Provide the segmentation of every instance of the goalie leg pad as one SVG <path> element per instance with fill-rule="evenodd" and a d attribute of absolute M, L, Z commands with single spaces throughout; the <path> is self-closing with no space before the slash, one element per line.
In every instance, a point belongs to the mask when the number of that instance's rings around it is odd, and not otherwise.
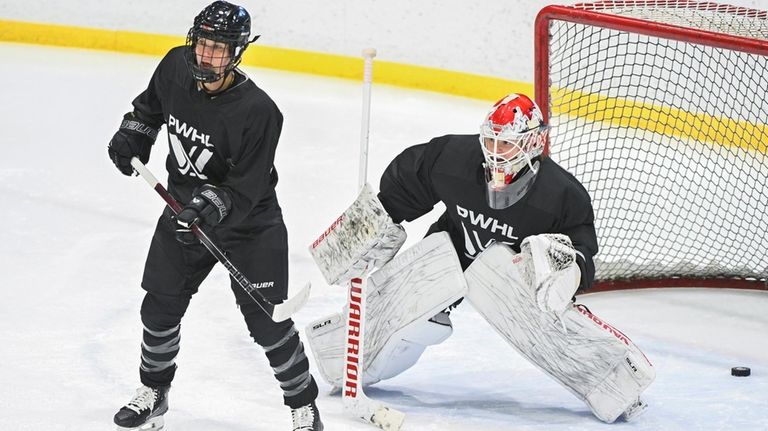
<path fill-rule="evenodd" d="M 418 360 L 428 346 L 440 344 L 452 334 L 452 326 L 438 323 L 430 319 L 426 320 L 422 319 L 414 322 L 398 331 L 382 349 L 377 358 L 369 364 L 369 368 L 365 370 L 364 384 L 370 384 L 397 376 L 413 366 Z"/>
<path fill-rule="evenodd" d="M 366 386 L 396 376 L 413 366 L 428 346 L 440 344 L 452 334 L 452 326 L 446 315 L 439 322 L 431 319 L 416 320 L 410 325 L 401 329 L 382 350 L 378 358 L 364 372 L 362 385 Z M 325 381 L 333 386 L 332 394 L 341 388 L 343 377 L 345 326 L 344 318 L 346 314 L 343 312 L 330 315 L 312 322 L 306 326 L 306 338 L 315 358 L 320 374 Z"/>
<path fill-rule="evenodd" d="M 382 268 L 372 274 L 366 287 L 366 296 L 363 381 L 363 385 L 369 385 L 399 374 L 414 365 L 427 346 L 437 344 L 448 338 L 453 331 L 449 320 L 429 320 L 467 293 L 466 282 L 457 256 L 447 233 L 442 232 L 431 235 L 402 253 Z M 331 385 L 341 388 L 343 375 L 346 331 L 345 311 L 311 322 L 306 328 L 306 335 L 322 376 Z"/>
<path fill-rule="evenodd" d="M 345 338 L 346 328 L 344 316 L 346 316 L 346 306 L 342 312 L 333 314 L 311 322 L 305 328 L 306 339 L 315 359 L 320 374 L 325 381 L 333 386 L 332 393 L 337 392 L 342 386 L 345 349 Z"/>
<path fill-rule="evenodd" d="M 539 311 L 534 289 L 525 281 L 533 263 L 525 254 L 516 254 L 505 245 L 496 244 L 490 247 L 475 260 L 465 273 L 469 289 L 467 297 L 473 305 L 508 343 L 532 363 L 584 401 L 599 420 L 611 423 L 636 403 L 643 390 L 648 387 L 655 377 L 655 371 L 644 355 L 626 336 L 583 308 L 571 305 L 560 315 Z"/>

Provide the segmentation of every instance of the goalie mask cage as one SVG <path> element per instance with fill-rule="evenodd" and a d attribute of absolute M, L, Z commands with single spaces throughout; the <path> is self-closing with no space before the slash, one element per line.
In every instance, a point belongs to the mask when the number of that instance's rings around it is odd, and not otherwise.
<path fill-rule="evenodd" d="M 627 0 L 545 7 L 536 19 L 536 99 L 551 127 L 548 154 L 580 180 L 592 196 L 600 251 L 596 259 L 596 290 L 644 287 L 698 286 L 766 289 L 768 270 L 768 159 L 768 17 L 766 12 L 734 6 L 690 1 L 632 1 Z"/>

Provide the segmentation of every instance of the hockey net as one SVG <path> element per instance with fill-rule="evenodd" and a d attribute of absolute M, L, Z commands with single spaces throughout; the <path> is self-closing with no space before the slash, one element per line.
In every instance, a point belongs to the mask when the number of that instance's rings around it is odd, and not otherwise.
<path fill-rule="evenodd" d="M 767 12 L 715 3 L 658 1 L 606 1 L 565 6 L 548 6 L 541 11 L 536 22 L 536 99 L 552 127 L 548 150 L 551 157 L 583 182 L 593 199 L 600 252 L 596 258 L 597 289 L 660 286 L 708 286 L 765 288 L 768 275 L 768 18 Z"/>

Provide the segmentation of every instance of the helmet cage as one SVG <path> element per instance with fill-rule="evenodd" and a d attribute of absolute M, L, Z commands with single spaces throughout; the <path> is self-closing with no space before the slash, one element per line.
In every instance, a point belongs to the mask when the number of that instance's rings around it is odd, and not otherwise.
<path fill-rule="evenodd" d="M 187 35 L 186 44 L 187 48 L 185 57 L 187 65 L 195 80 L 205 83 L 216 82 L 224 77 L 240 63 L 243 54 L 248 45 L 256 40 L 259 36 L 249 40 L 250 34 L 250 17 L 244 8 L 222 1 L 216 1 L 203 10 L 196 18 Z M 221 71 L 212 70 L 198 64 L 196 48 L 201 39 L 209 40 L 214 42 L 226 44 L 228 53 L 230 58 Z"/>
<path fill-rule="evenodd" d="M 537 122 L 531 129 L 521 133 L 514 131 L 512 124 L 498 125 L 486 120 L 481 127 L 480 142 L 485 161 L 484 165 L 486 170 L 486 180 L 495 187 L 501 187 L 512 183 L 526 166 L 536 172 L 533 162 L 535 158 L 540 156 L 543 152 L 549 128 Z M 535 123 L 535 119 L 528 122 Z"/>

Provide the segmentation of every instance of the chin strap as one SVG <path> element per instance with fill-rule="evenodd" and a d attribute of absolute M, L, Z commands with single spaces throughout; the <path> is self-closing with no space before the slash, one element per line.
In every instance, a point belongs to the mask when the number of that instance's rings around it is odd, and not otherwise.
<path fill-rule="evenodd" d="M 197 81 L 198 85 L 198 89 L 204 91 L 207 95 L 212 96 L 222 93 L 231 87 L 235 80 L 235 72 L 231 70 L 226 73 L 224 78 L 220 79 L 221 83 L 222 82 L 218 89 L 210 90 L 206 87 L 206 83 L 201 81 Z"/>

